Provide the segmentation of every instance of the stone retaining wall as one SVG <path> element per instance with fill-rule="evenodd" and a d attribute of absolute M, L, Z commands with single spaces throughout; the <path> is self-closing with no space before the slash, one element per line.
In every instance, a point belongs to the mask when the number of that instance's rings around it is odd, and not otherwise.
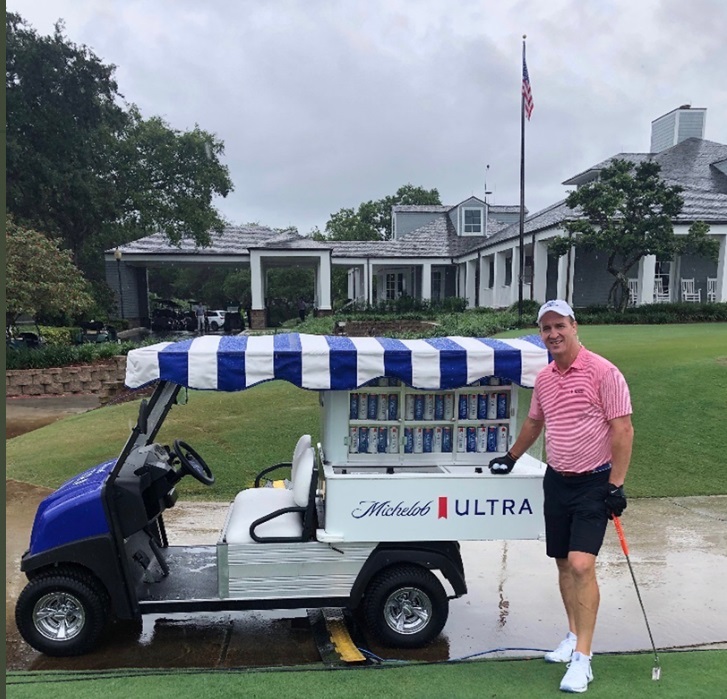
<path fill-rule="evenodd" d="M 94 394 L 106 398 L 123 388 L 126 366 L 126 356 L 117 356 L 94 364 L 56 368 L 17 370 L 6 370 L 6 397 L 76 394 Z"/>

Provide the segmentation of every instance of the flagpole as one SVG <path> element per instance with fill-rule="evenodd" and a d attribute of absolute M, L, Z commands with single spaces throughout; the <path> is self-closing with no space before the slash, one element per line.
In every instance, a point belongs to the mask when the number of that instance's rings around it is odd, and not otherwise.
<path fill-rule="evenodd" d="M 521 86 L 521 114 L 520 162 L 520 208 L 519 231 L 519 264 L 518 297 L 518 323 L 522 324 L 523 306 L 523 287 L 524 265 L 524 187 L 525 180 L 524 169 L 525 135 L 525 98 L 524 91 Z M 523 61 L 523 71 L 525 67 L 525 45 L 526 35 L 523 35 L 523 47 L 522 51 Z"/>

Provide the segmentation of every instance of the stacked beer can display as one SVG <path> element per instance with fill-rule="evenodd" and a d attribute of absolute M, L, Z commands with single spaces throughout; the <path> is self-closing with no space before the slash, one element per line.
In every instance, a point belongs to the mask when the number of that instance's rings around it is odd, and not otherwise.
<path fill-rule="evenodd" d="M 449 391 L 424 391 L 409 389 L 387 379 L 379 379 L 372 385 L 350 393 L 348 450 L 350 454 L 427 454 L 446 453 L 453 454 L 506 452 L 509 444 L 510 386 L 494 376 L 480 381 L 465 389 Z"/>

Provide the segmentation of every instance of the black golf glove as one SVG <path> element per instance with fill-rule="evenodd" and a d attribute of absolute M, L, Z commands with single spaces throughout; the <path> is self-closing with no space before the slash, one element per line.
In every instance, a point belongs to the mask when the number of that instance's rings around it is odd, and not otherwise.
<path fill-rule="evenodd" d="M 605 498 L 605 503 L 608 511 L 609 519 L 613 519 L 613 516 L 620 516 L 627 507 L 627 501 L 625 492 L 622 486 L 617 486 L 609 482 L 608 487 L 607 494 Z"/>
<path fill-rule="evenodd" d="M 504 456 L 493 459 L 489 463 L 489 467 L 492 474 L 504 475 L 511 472 L 517 460 L 508 451 Z"/>

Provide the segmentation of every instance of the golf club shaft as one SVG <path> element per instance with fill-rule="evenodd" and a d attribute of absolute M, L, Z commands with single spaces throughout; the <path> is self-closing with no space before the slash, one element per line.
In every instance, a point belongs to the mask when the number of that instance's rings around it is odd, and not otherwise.
<path fill-rule="evenodd" d="M 638 586 L 630 560 L 628 546 L 622 526 L 619 517 L 614 516 L 613 520 L 622 549 L 626 559 L 635 588 L 638 599 L 644 618 L 648 633 L 654 653 L 657 666 L 659 665 L 659 659 L 646 613 L 642 600 Z"/>

